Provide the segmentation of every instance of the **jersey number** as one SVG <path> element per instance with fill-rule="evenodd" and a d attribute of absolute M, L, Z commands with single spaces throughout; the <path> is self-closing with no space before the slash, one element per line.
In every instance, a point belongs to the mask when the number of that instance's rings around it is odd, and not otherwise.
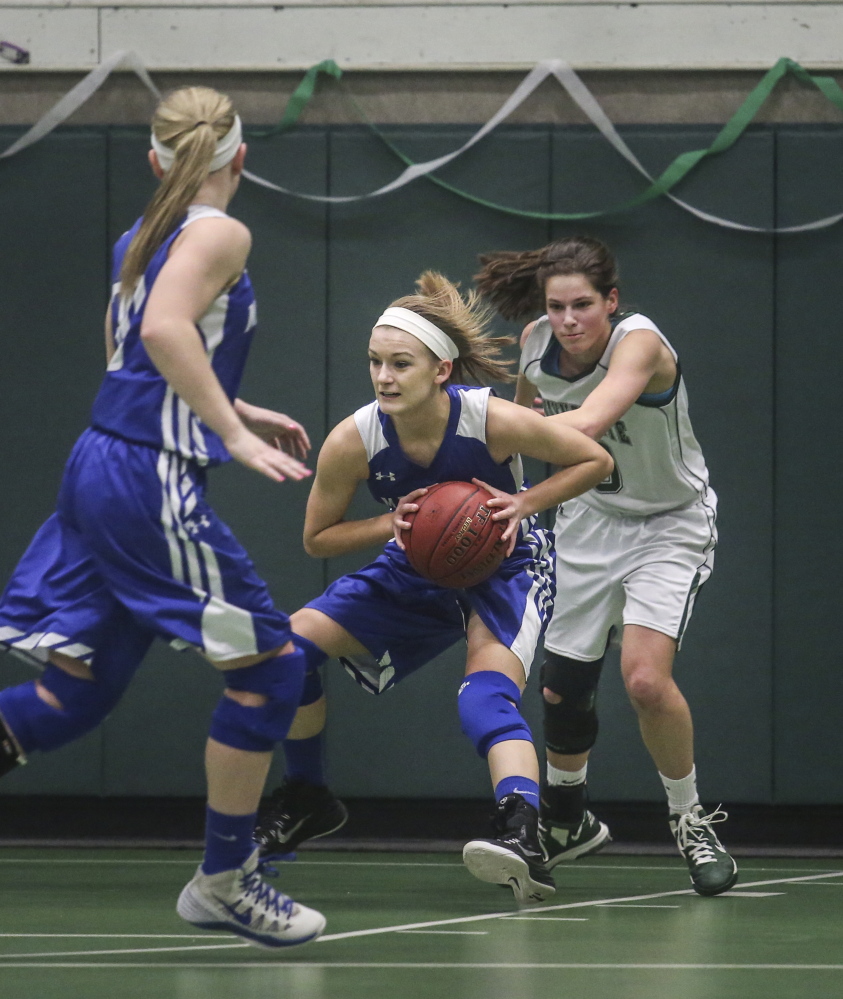
<path fill-rule="evenodd" d="M 595 490 L 600 493 L 618 493 L 622 488 L 622 480 L 619 468 L 618 468 L 616 461 L 612 473 L 595 487 Z M 603 448 L 607 451 L 614 461 L 614 456 L 611 450 L 606 444 L 599 442 Z"/>

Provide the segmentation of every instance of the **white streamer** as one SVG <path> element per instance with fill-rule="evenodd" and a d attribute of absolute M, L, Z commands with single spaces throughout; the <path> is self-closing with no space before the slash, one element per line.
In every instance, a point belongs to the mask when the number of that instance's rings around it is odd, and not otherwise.
<path fill-rule="evenodd" d="M 101 63 L 85 77 L 62 98 L 37 122 L 21 137 L 0 154 L 0 159 L 14 155 L 43 138 L 66 120 L 96 92 L 115 69 L 122 67 L 133 70 L 157 100 L 162 97 L 136 52 L 120 50 Z"/>
<path fill-rule="evenodd" d="M 393 192 L 415 180 L 430 174 L 456 159 L 486 136 L 518 108 L 549 75 L 555 78 L 617 153 L 629 162 L 648 182 L 653 183 L 653 178 L 625 143 L 594 97 L 566 60 L 544 60 L 535 66 L 493 117 L 457 150 L 429 161 L 410 165 L 391 182 L 367 193 L 350 196 L 322 196 L 292 191 L 244 169 L 243 176 L 254 183 L 274 191 L 304 200 L 337 204 L 359 202 Z M 155 98 L 160 99 L 160 94 L 136 52 L 120 50 L 102 62 L 70 91 L 19 139 L 0 154 L 0 159 L 12 156 L 38 141 L 67 119 L 100 88 L 112 71 L 120 67 L 134 71 Z M 666 191 L 664 196 L 699 219 L 722 227 L 744 232 L 774 234 L 798 233 L 822 230 L 843 220 L 843 212 L 800 225 L 784 227 L 756 227 L 735 222 L 698 209 Z"/>

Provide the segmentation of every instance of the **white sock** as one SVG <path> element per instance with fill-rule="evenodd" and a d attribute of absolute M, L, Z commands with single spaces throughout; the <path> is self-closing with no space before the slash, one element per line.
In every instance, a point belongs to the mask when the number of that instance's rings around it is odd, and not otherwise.
<path fill-rule="evenodd" d="M 547 765 L 547 783 L 552 786 L 575 786 L 586 782 L 587 761 L 579 771 L 567 771 L 556 768 L 548 760 Z"/>
<path fill-rule="evenodd" d="M 671 814 L 684 814 L 690 812 L 693 806 L 700 803 L 696 785 L 696 773 L 695 765 L 686 777 L 676 780 L 671 779 L 659 774 L 667 794 L 669 810 Z"/>

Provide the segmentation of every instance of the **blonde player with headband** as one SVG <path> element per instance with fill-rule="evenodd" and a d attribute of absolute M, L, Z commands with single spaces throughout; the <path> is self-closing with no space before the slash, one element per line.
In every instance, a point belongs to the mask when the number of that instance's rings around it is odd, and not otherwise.
<path fill-rule="evenodd" d="M 552 537 L 531 523 L 532 516 L 590 488 L 612 471 L 607 452 L 578 431 L 556 425 L 481 388 L 460 384 L 512 378 L 497 355 L 505 339 L 486 336 L 487 313 L 440 274 L 427 272 L 417 281 L 418 293 L 395 301 L 378 319 L 369 339 L 369 368 L 376 399 L 333 428 L 321 451 L 306 514 L 303 542 L 310 556 L 327 558 L 385 544 L 384 552 L 371 564 L 338 580 L 291 618 L 297 644 L 307 656 L 308 670 L 301 710 L 286 742 L 287 778 L 257 832 L 264 856 L 288 852 L 304 839 L 328 833 L 343 823 L 345 811 L 325 786 L 321 758 L 325 705 L 317 668 L 330 657 L 338 658 L 364 689 L 378 696 L 458 641 L 467 641 L 466 675 L 457 697 L 462 728 L 488 763 L 497 803 L 495 839 L 469 842 L 463 856 L 470 871 L 482 880 L 511 885 L 519 902 L 545 898 L 556 889 L 543 863 L 537 837 L 538 766 L 531 735 L 518 707 L 536 647 L 552 605 L 554 591 Z M 427 487 L 449 480 L 482 482 L 494 493 L 494 519 L 505 521 L 509 555 L 491 579 L 465 590 L 445 589 L 420 577 L 409 565 L 400 538 Z M 344 519 L 355 492 L 362 483 L 390 511 L 362 521 Z M 557 473 L 535 487 L 522 490 L 521 453 L 562 466 Z"/>
<path fill-rule="evenodd" d="M 207 88 L 186 88 L 170 95 L 155 111 L 149 160 L 160 185 L 143 216 L 115 245 L 112 297 L 106 320 L 107 371 L 93 408 L 92 426 L 80 437 L 66 466 L 56 512 L 37 533 L 0 600 L 0 644 L 33 657 L 45 667 L 39 680 L 0 692 L 0 775 L 25 761 L 30 752 L 57 748 L 97 726 L 116 704 L 155 637 L 199 651 L 224 673 L 225 691 L 213 715 L 206 755 L 208 798 L 205 860 L 178 900 L 178 913 L 192 925 L 235 932 L 257 944 L 277 947 L 306 942 L 321 934 L 325 919 L 262 882 L 251 833 L 274 745 L 285 736 L 300 699 L 306 661 L 292 640 L 288 617 L 277 609 L 244 550 L 204 499 L 206 469 L 233 458 L 276 482 L 311 474 L 300 462 L 310 445 L 304 429 L 286 416 L 246 404 L 235 397 L 255 326 L 255 299 L 245 266 L 251 240 L 246 227 L 225 213 L 241 177 L 245 153 L 240 122 L 227 97 Z"/>
<path fill-rule="evenodd" d="M 590 492 L 560 508 L 556 516 L 558 601 L 546 638 L 542 680 L 548 781 L 542 792 L 542 841 L 550 866 L 596 851 L 610 838 L 606 827 L 586 807 L 585 780 L 589 753 L 597 737 L 596 694 L 605 651 L 613 633 L 622 633 L 621 671 L 646 744 L 666 789 L 672 830 L 698 894 L 715 895 L 727 890 L 737 881 L 737 868 L 712 827 L 727 817 L 721 810 L 705 815 L 697 795 L 691 712 L 672 675 L 673 662 L 699 590 L 711 573 L 716 536 L 716 499 L 689 417 L 687 395 L 676 352 L 652 320 L 640 314 L 619 312 L 616 262 L 606 245 L 591 237 L 573 236 L 534 251 L 495 253 L 483 257 L 477 286 L 509 320 L 544 311 L 544 315 L 524 328 L 516 402 L 531 408 L 538 390 L 549 422 L 578 428 L 603 444 L 615 459 L 614 473 Z"/>

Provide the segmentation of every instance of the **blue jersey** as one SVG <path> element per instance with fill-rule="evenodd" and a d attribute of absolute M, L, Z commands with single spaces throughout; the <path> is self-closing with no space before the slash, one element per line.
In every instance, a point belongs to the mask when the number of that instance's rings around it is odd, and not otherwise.
<path fill-rule="evenodd" d="M 514 455 L 502 463 L 495 462 L 486 445 L 486 417 L 490 389 L 461 386 L 446 386 L 450 402 L 450 416 L 442 443 L 431 465 L 426 467 L 415 464 L 402 450 L 393 422 L 374 402 L 356 411 L 354 418 L 365 447 L 370 472 L 367 484 L 375 499 L 394 510 L 399 499 L 413 490 L 448 481 L 471 481 L 476 478 L 508 493 L 518 492 L 524 482 L 520 455 Z"/>
<path fill-rule="evenodd" d="M 120 295 L 119 275 L 125 253 L 140 224 L 140 220 L 116 242 L 113 258 L 111 316 L 115 351 L 93 407 L 92 424 L 94 428 L 130 441 L 173 453 L 202 465 L 215 465 L 230 458 L 219 436 L 202 423 L 166 382 L 150 359 L 140 338 L 140 331 L 149 294 L 156 278 L 167 260 L 170 247 L 186 225 L 200 218 L 225 217 L 225 213 L 208 206 L 191 205 L 185 218 L 156 251 L 130 297 Z M 215 300 L 196 325 L 214 371 L 228 397 L 233 401 L 236 396 L 256 323 L 255 295 L 245 270 L 238 281 Z"/>

